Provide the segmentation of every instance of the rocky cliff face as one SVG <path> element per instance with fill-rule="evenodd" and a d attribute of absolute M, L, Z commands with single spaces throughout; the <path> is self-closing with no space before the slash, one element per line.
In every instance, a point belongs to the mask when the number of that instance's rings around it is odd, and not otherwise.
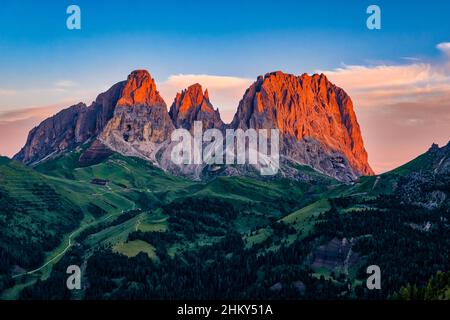
<path fill-rule="evenodd" d="M 377 177 L 377 185 L 390 186 L 403 203 L 410 204 L 428 209 L 435 209 L 441 207 L 450 207 L 450 141 L 447 145 L 440 148 L 437 144 L 433 144 L 428 151 L 400 167 Z"/>
<path fill-rule="evenodd" d="M 143 70 L 139 70 L 131 73 L 128 77 L 116 106 L 113 117 L 102 132 L 101 137 L 106 140 L 111 134 L 118 134 L 127 142 L 144 141 L 148 141 L 156 143 L 161 143 L 165 141 L 169 138 L 171 132 L 174 128 L 168 114 L 166 104 L 156 89 L 156 85 L 153 79 L 147 71 Z"/>
<path fill-rule="evenodd" d="M 79 144 L 84 142 L 89 139 L 97 136 L 103 129 L 112 116 L 124 83 L 120 82 L 112 87 L 107 91 L 99 95 L 96 100 L 88 108 L 83 102 L 70 107 L 45 120 L 38 126 L 31 130 L 28 136 L 26 144 L 14 158 L 14 159 L 30 165 L 49 156 L 74 147 Z"/>
<path fill-rule="evenodd" d="M 172 121 L 168 113 L 166 104 L 157 90 L 154 80 L 146 70 L 138 70 L 131 73 L 128 77 L 116 106 L 113 117 L 108 123 L 100 135 L 99 138 L 103 144 L 114 150 L 126 155 L 135 156 L 141 156 L 156 163 L 156 154 L 163 145 L 167 143 L 174 128 Z"/>
<path fill-rule="evenodd" d="M 297 161 L 310 165 L 316 169 L 341 180 L 350 180 L 361 175 L 369 175 L 374 173 L 368 164 L 367 153 L 364 148 L 360 130 L 350 97 L 340 88 L 328 81 L 325 75 L 321 74 L 296 76 L 279 72 L 275 72 L 260 76 L 257 80 L 246 92 L 240 103 L 236 114 L 231 125 L 234 128 L 274 129 L 279 128 L 281 137 L 281 153 Z"/>
<path fill-rule="evenodd" d="M 195 121 L 201 121 L 204 129 L 214 128 L 221 129 L 225 126 L 220 117 L 219 111 L 214 109 L 209 99 L 208 91 L 203 92 L 202 88 L 200 84 L 194 84 L 177 94 L 169 112 L 174 124 L 178 128 L 184 128 L 188 130 L 191 130 Z"/>
<path fill-rule="evenodd" d="M 341 89 L 330 83 L 324 75 L 307 75 L 297 76 L 276 72 L 262 76 L 245 92 L 231 125 L 225 125 L 209 100 L 208 92 L 203 90 L 200 84 L 194 84 L 177 95 L 168 113 L 166 104 L 157 90 L 155 81 L 146 70 L 138 70 L 131 73 L 126 81 L 118 83 L 97 98 L 91 106 L 80 104 L 71 107 L 46 120 L 30 132 L 26 145 L 14 158 L 27 164 L 31 164 L 90 140 L 95 141 L 80 158 L 80 164 L 87 165 L 101 161 L 113 151 L 130 156 L 137 156 L 148 160 L 164 169 L 177 174 L 190 175 L 192 170 L 197 178 L 204 166 L 199 165 L 180 168 L 170 162 L 170 153 L 174 145 L 169 138 L 175 128 L 192 129 L 194 121 L 202 121 L 204 129 L 215 128 L 222 130 L 230 128 L 276 129 L 280 129 L 282 163 L 299 163 L 306 164 L 321 172 L 340 180 L 349 181 L 361 175 L 369 175 L 373 173 L 367 161 L 367 156 L 350 97 Z M 238 174 L 245 174 L 246 169 L 242 169 Z M 287 166 L 284 172 L 292 172 Z"/>

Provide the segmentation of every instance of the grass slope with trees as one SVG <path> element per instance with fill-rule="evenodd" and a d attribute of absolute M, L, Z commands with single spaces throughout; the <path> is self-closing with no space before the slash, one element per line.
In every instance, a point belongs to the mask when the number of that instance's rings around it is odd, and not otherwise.
<path fill-rule="evenodd" d="M 79 166 L 77 160 L 82 150 L 78 149 L 47 161 L 32 170 L 4 158 L 0 164 L 0 190 L 2 234 L 0 253 L 11 256 L 3 261 L 1 272 L 3 298 L 42 299 L 210 299 L 232 298 L 259 299 L 380 299 L 406 297 L 419 298 L 432 296 L 420 292 L 429 286 L 442 288 L 440 273 L 450 270 L 449 174 L 440 172 L 442 154 L 430 151 L 401 168 L 380 176 L 364 177 L 352 184 L 342 184 L 314 173 L 310 181 L 305 182 L 282 179 L 258 179 L 242 177 L 216 177 L 206 182 L 196 182 L 166 174 L 143 160 L 114 154 L 101 163 L 86 167 Z M 69 291 L 66 287 L 66 267 L 75 263 L 82 268 L 83 290 Z M 371 291 L 365 288 L 366 268 L 373 263 L 382 269 L 382 290 Z M 30 275 L 13 278 L 14 274 L 37 267 L 57 254 L 69 233 L 71 244 L 48 268 Z M 436 201 L 430 202 L 410 194 L 419 189 L 422 195 L 437 195 Z M 445 289 L 439 289 L 442 294 L 436 294 L 436 298 L 445 297 Z M 105 181 L 104 185 L 94 184 L 94 180 Z M 7 227 L 22 224 L 18 230 Z"/>

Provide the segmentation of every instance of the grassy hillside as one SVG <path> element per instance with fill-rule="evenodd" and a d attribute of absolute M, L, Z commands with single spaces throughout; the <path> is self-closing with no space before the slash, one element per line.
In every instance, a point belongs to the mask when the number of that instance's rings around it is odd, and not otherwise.
<path fill-rule="evenodd" d="M 222 298 L 227 297 L 264 298 L 386 298 L 397 291 L 409 281 L 421 286 L 435 271 L 448 269 L 448 242 L 448 209 L 441 207 L 430 209 L 413 204 L 405 195 L 412 176 L 423 179 L 436 169 L 436 158 L 418 158 L 398 172 L 394 171 L 381 176 L 363 177 L 353 183 L 343 184 L 321 176 L 309 182 L 294 181 L 285 179 L 260 179 L 244 177 L 217 177 L 207 182 L 196 182 L 169 175 L 141 159 L 112 155 L 101 163 L 81 168 L 77 159 L 83 150 L 79 149 L 40 164 L 34 171 L 19 165 L 18 176 L 29 172 L 58 192 L 58 196 L 80 212 L 79 224 L 74 231 L 67 229 L 55 249 L 46 252 L 44 260 L 52 263 L 30 276 L 10 284 L 2 297 L 43 298 L 110 298 L 137 297 L 141 298 L 184 297 Z M 58 284 L 65 276 L 64 269 L 68 262 L 82 266 L 91 288 L 73 295 Z M 365 290 L 363 284 L 366 264 L 380 264 L 386 271 L 386 288 L 377 296 Z M 435 193 L 445 187 L 446 175 L 438 174 L 439 179 L 426 180 L 427 192 Z M 301 166 L 298 170 L 312 170 Z M 416 267 L 422 262 L 426 268 Z"/>
<path fill-rule="evenodd" d="M 76 150 L 47 161 L 34 169 L 57 181 L 59 177 L 64 184 L 68 181 L 72 184 L 68 188 L 79 186 L 90 188 L 98 198 L 108 197 L 121 197 L 123 202 L 127 203 L 132 202 L 150 206 L 160 202 L 169 201 L 178 196 L 195 191 L 195 183 L 186 179 L 180 178 L 166 174 L 142 159 L 128 157 L 124 157 L 118 154 L 112 155 L 102 163 L 86 167 L 79 167 L 78 160 L 82 150 Z M 102 179 L 108 182 L 105 187 L 99 187 L 91 184 L 92 179 Z M 83 192 L 79 189 L 75 189 L 75 193 Z M 145 197 L 141 196 L 145 193 Z"/>
<path fill-rule="evenodd" d="M 16 265 L 21 268 L 29 269 L 36 266 L 43 261 L 45 252 L 55 248 L 62 240 L 63 236 L 77 227 L 83 217 L 83 213 L 76 203 L 62 194 L 54 181 L 16 162 L 2 157 L 0 161 L 0 232 L 1 236 L 0 247 L 0 274 L 7 274 L 15 271 L 10 268 Z"/>

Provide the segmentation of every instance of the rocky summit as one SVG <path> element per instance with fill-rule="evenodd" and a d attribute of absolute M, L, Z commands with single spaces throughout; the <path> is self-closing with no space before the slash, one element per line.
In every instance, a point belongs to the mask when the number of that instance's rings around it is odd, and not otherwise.
<path fill-rule="evenodd" d="M 209 99 L 208 89 L 203 92 L 202 86 L 198 83 L 188 87 L 188 88 L 177 94 L 171 108 L 169 113 L 176 127 L 191 130 L 193 125 L 194 121 L 202 121 L 203 128 L 210 128 L 223 129 L 224 125 L 223 121 L 221 120 L 219 111 L 214 109 Z"/>
<path fill-rule="evenodd" d="M 302 163 L 306 163 L 327 174 L 342 180 L 348 180 L 361 175 L 369 175 L 374 174 L 368 163 L 368 156 L 364 147 L 359 125 L 356 118 L 351 100 L 344 90 L 334 85 L 322 74 L 295 76 L 278 71 L 261 76 L 251 86 L 246 92 L 240 103 L 231 125 L 232 127 L 261 129 L 278 128 L 283 137 L 281 151 L 286 156 Z"/>
<path fill-rule="evenodd" d="M 126 81 L 120 82 L 98 97 L 91 106 L 79 104 L 64 110 L 44 121 L 30 132 L 26 144 L 14 158 L 26 164 L 31 165 L 90 141 L 95 141 L 79 160 L 86 165 L 94 163 L 109 155 L 108 150 L 145 159 L 162 168 L 175 174 L 191 175 L 193 170 L 198 179 L 203 167 L 176 168 L 168 159 L 172 145 L 170 139 L 172 131 L 177 128 L 192 130 L 194 121 L 202 121 L 204 129 L 215 128 L 223 131 L 227 129 L 280 129 L 280 151 L 283 163 L 294 167 L 298 164 L 308 165 L 317 171 L 342 181 L 351 181 L 362 175 L 373 175 L 351 100 L 344 90 L 334 85 L 322 74 L 296 76 L 278 71 L 261 76 L 247 89 L 240 102 L 232 122 L 226 126 L 221 119 L 219 112 L 210 102 L 208 92 L 199 84 L 194 84 L 177 94 L 168 112 L 166 103 L 158 92 L 155 81 L 145 69 L 131 72 Z"/>
<path fill-rule="evenodd" d="M 128 77 L 121 94 L 117 102 L 113 116 L 104 129 L 99 138 L 104 144 L 114 150 L 130 156 L 138 156 L 144 153 L 148 154 L 152 160 L 154 160 L 155 152 L 159 149 L 159 145 L 169 139 L 174 127 L 168 113 L 166 104 L 156 89 L 156 85 L 154 80 L 147 71 L 139 70 L 131 73 Z"/>

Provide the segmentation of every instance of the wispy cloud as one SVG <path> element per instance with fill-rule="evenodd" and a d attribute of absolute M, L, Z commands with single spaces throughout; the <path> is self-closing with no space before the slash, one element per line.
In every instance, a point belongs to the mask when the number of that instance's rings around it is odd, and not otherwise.
<path fill-rule="evenodd" d="M 16 92 L 18 91 L 9 89 L 4 89 L 0 88 L 0 97 L 10 96 L 14 96 L 18 93 Z"/>
<path fill-rule="evenodd" d="M 54 86 L 58 88 L 64 88 L 62 89 L 68 88 L 72 88 L 77 86 L 79 85 L 75 82 L 71 80 L 60 80 L 56 82 L 55 81 Z"/>
<path fill-rule="evenodd" d="M 0 155 L 5 155 L 11 157 L 25 144 L 28 132 L 42 121 L 56 113 L 64 107 L 70 105 L 70 103 L 62 102 L 61 104 L 47 105 L 49 106 L 33 107 L 33 106 L 15 110 L 11 110 L 0 113 Z"/>
<path fill-rule="evenodd" d="M 444 43 L 440 43 L 435 47 L 441 51 L 446 54 L 449 54 L 450 56 L 450 42 L 442 42 Z"/>
<path fill-rule="evenodd" d="M 403 60 L 417 62 L 417 61 L 421 61 L 421 58 L 413 57 L 402 57 Z"/>
<path fill-rule="evenodd" d="M 333 82 L 347 91 L 353 100 L 361 126 L 372 165 L 377 172 L 382 172 L 405 163 L 426 150 L 432 142 L 447 143 L 450 137 L 450 43 L 446 42 L 436 45 L 438 49 L 444 53 L 444 57 L 438 60 L 426 62 L 419 62 L 412 60 L 408 63 L 396 65 L 380 65 L 372 67 L 362 66 L 347 66 L 329 71 L 323 71 L 329 78 Z"/>
<path fill-rule="evenodd" d="M 57 104 L 53 105 L 37 107 L 35 106 L 27 107 L 15 110 L 10 110 L 0 113 L 0 123 L 11 122 L 30 119 L 35 118 L 44 118 L 52 115 L 58 112 L 65 103 L 60 103 L 62 104 Z"/>

